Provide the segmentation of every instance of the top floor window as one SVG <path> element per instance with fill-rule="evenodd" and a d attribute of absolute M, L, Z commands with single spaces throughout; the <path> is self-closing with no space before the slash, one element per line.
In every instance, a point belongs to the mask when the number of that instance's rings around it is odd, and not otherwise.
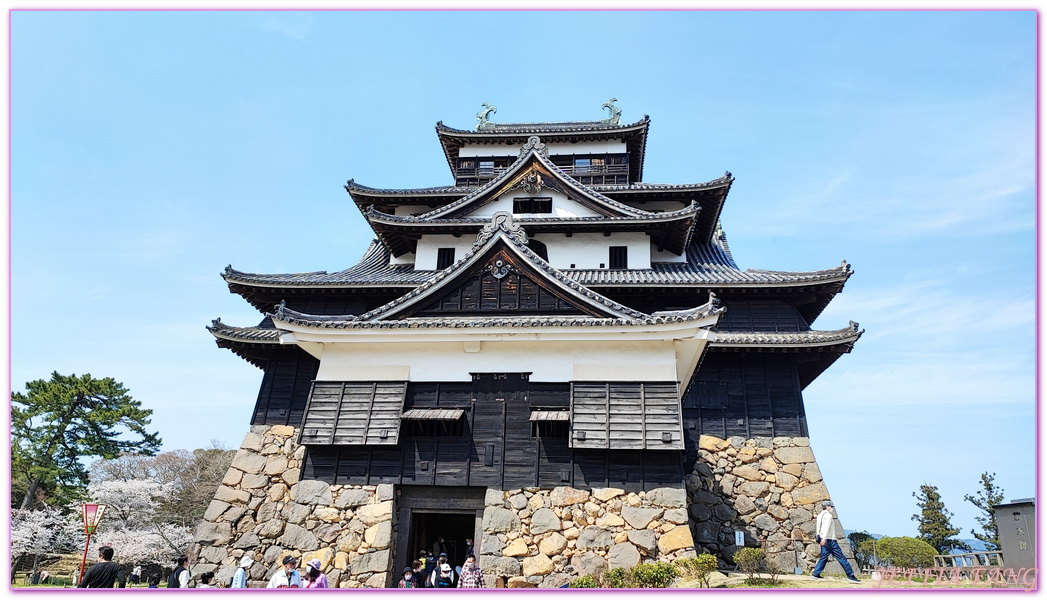
<path fill-rule="evenodd" d="M 552 213 L 552 197 L 526 197 L 524 198 L 513 198 L 513 214 L 548 214 Z"/>
<path fill-rule="evenodd" d="M 611 246 L 609 249 L 609 260 L 608 264 L 610 269 L 628 269 L 628 246 Z"/>
<path fill-rule="evenodd" d="M 436 270 L 442 270 L 447 268 L 453 264 L 455 260 L 455 248 L 439 248 L 437 252 L 437 261 Z"/>

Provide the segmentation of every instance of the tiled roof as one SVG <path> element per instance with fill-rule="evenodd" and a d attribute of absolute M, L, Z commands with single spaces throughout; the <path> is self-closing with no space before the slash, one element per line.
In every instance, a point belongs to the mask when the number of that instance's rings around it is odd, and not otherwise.
<path fill-rule="evenodd" d="M 686 191 L 722 187 L 730 185 L 735 179 L 730 172 L 726 172 L 724 176 L 706 182 L 694 183 L 670 184 L 663 184 L 636 182 L 625 185 L 594 185 L 589 188 L 594 191 L 602 193 L 620 192 L 663 191 Z"/>
<path fill-rule="evenodd" d="M 730 256 L 725 244 L 718 242 L 707 244 L 692 243 L 686 250 L 687 262 L 677 263 L 652 263 L 652 269 L 559 269 L 561 273 L 580 284 L 589 287 L 620 286 L 652 286 L 679 285 L 701 287 L 794 286 L 846 281 L 853 272 L 845 261 L 838 267 L 818 271 L 792 272 L 751 269 L 740 270 Z M 412 265 L 389 265 L 390 253 L 375 239 L 359 262 L 351 268 L 333 273 L 322 271 L 286 274 L 261 274 L 238 271 L 228 266 L 222 276 L 228 283 L 264 287 L 309 288 L 385 286 L 415 286 L 426 282 L 436 275 L 437 271 L 415 270 Z"/>
<path fill-rule="evenodd" d="M 536 148 L 531 148 L 528 152 L 515 161 L 508 169 L 493 179 L 462 198 L 422 215 L 421 218 L 434 218 L 452 216 L 465 207 L 498 191 L 508 182 L 518 175 L 533 162 L 538 162 L 564 186 L 613 214 L 642 216 L 651 213 L 633 207 L 610 198 L 578 182 L 564 173 Z"/>
<path fill-rule="evenodd" d="M 605 120 L 593 121 L 521 123 L 500 123 L 490 122 L 483 130 L 465 130 L 448 127 L 441 121 L 436 124 L 437 132 L 443 134 L 461 134 L 481 136 L 488 134 L 519 134 L 524 135 L 550 133 L 598 132 L 629 129 L 649 125 L 650 117 L 646 115 L 636 123 L 626 124 L 615 124 Z"/>
<path fill-rule="evenodd" d="M 478 244 L 452 265 L 401 297 L 362 315 L 326 316 L 319 318 L 288 309 L 282 303 L 276 313 L 267 315 L 275 321 L 326 328 L 405 328 L 479 326 L 483 327 L 590 326 L 613 326 L 688 322 L 723 312 L 713 295 L 706 305 L 683 311 L 667 311 L 648 315 L 625 306 L 585 287 L 551 266 L 527 247 L 525 234 L 508 213 L 497 213 L 478 239 Z M 548 283 L 573 297 L 583 305 L 589 305 L 607 317 L 546 316 L 512 317 L 416 318 L 389 319 L 402 313 L 403 309 L 438 293 L 444 283 L 467 271 L 502 245 L 513 251 L 539 273 L 544 274 Z"/>
<path fill-rule="evenodd" d="M 270 326 L 238 327 L 223 324 L 219 318 L 212 321 L 212 325 L 205 328 L 217 338 L 232 341 L 251 343 L 278 344 L 282 332 L 272 327 L 271 323 L 268 319 L 263 323 Z"/>
<path fill-rule="evenodd" d="M 661 222 L 672 221 L 693 216 L 700 211 L 700 207 L 696 201 L 692 204 L 679 210 L 659 213 L 644 211 L 638 211 L 644 214 L 611 217 L 599 216 L 565 217 L 540 217 L 526 216 L 514 217 L 515 221 L 522 225 L 556 223 L 586 223 L 590 222 L 607 223 L 613 226 L 616 223 L 649 222 Z M 490 222 L 490 217 L 429 218 L 425 215 L 418 216 L 396 215 L 382 212 L 370 206 L 365 213 L 368 221 L 379 221 L 384 223 L 405 225 L 418 224 L 437 224 L 450 225 L 454 224 L 473 225 L 482 225 Z"/>
<path fill-rule="evenodd" d="M 478 188 L 475 187 L 440 186 L 425 188 L 415 188 L 393 189 L 375 188 L 356 183 L 354 179 L 350 179 L 344 187 L 351 194 L 354 192 L 359 192 L 363 195 L 374 196 L 383 196 L 400 197 L 444 195 L 451 196 L 462 196 Z"/>
<path fill-rule="evenodd" d="M 847 327 L 838 330 L 826 331 L 780 332 L 717 332 L 716 337 L 711 343 L 711 347 L 803 347 L 833 345 L 844 343 L 853 344 L 865 331 L 858 329 L 858 324 L 852 321 Z"/>

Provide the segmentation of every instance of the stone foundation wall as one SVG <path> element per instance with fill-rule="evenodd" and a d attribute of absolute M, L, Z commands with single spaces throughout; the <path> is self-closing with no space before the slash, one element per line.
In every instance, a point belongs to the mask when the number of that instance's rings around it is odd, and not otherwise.
<path fill-rule="evenodd" d="M 734 564 L 730 557 L 740 548 L 734 545 L 736 530 L 745 531 L 745 546 L 764 547 L 768 558 L 789 574 L 796 565 L 809 572 L 820 555 L 820 546 L 814 541 L 816 517 L 821 510 L 821 501 L 831 499 L 808 440 L 804 437 L 759 437 L 748 439 L 738 436 L 725 439 L 702 435 L 699 440 L 699 458 L 694 470 L 686 479 L 689 509 L 697 552 L 708 552 L 718 557 L 723 568 Z M 849 543 L 844 539 L 839 541 L 845 555 L 856 569 Z M 843 573 L 841 566 L 832 561 L 826 569 L 826 573 Z M 836 527 L 842 537 L 843 528 L 837 518 Z"/>
<path fill-rule="evenodd" d="M 392 559 L 391 544 L 394 526 L 393 485 L 343 486 L 312 480 L 298 481 L 305 448 L 294 443 L 298 431 L 288 426 L 259 426 L 247 434 L 201 523 L 196 529 L 190 555 L 194 575 L 211 570 L 216 572 L 215 580 L 225 585 L 235 572 L 241 556 L 249 552 L 256 561 L 250 572 L 250 584 L 263 586 L 281 565 L 284 555 L 296 556 L 300 569 L 309 559 L 318 558 L 331 587 L 387 587 Z"/>
<path fill-rule="evenodd" d="M 617 567 L 631 567 L 642 561 L 658 560 L 669 561 L 682 557 L 694 556 L 692 536 L 688 524 L 686 490 L 663 488 L 632 494 L 616 488 L 601 488 L 590 491 L 558 486 L 551 490 L 534 488 L 506 491 L 488 490 L 485 501 L 483 532 L 478 559 L 490 587 L 495 587 L 497 578 L 503 578 L 507 587 L 558 587 L 576 577 Z"/>

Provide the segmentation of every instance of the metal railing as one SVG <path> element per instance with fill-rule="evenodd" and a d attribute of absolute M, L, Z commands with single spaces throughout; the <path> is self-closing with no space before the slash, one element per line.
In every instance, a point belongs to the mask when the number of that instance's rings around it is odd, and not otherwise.
<path fill-rule="evenodd" d="M 948 567 L 973 567 L 996 566 L 1004 566 L 1004 561 L 1002 553 L 998 551 L 982 551 L 980 552 L 974 552 L 957 554 L 939 555 L 935 555 L 934 560 L 935 566 L 943 568 Z"/>

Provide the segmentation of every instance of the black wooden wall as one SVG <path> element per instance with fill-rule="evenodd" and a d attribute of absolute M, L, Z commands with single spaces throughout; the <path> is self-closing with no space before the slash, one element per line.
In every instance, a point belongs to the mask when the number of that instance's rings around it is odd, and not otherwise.
<path fill-rule="evenodd" d="M 311 383 L 315 379 L 320 361 L 297 347 L 283 347 L 274 351 L 265 368 L 251 424 L 256 425 L 290 425 L 298 427 L 302 421 Z"/>
<path fill-rule="evenodd" d="M 711 435 L 725 439 L 732 436 L 752 437 L 799 436 L 808 435 L 799 379 L 795 361 L 789 357 L 745 352 L 727 352 L 715 350 L 708 352 L 683 399 L 684 428 L 687 452 L 687 465 L 692 467 L 697 455 L 697 442 L 700 435 Z"/>

